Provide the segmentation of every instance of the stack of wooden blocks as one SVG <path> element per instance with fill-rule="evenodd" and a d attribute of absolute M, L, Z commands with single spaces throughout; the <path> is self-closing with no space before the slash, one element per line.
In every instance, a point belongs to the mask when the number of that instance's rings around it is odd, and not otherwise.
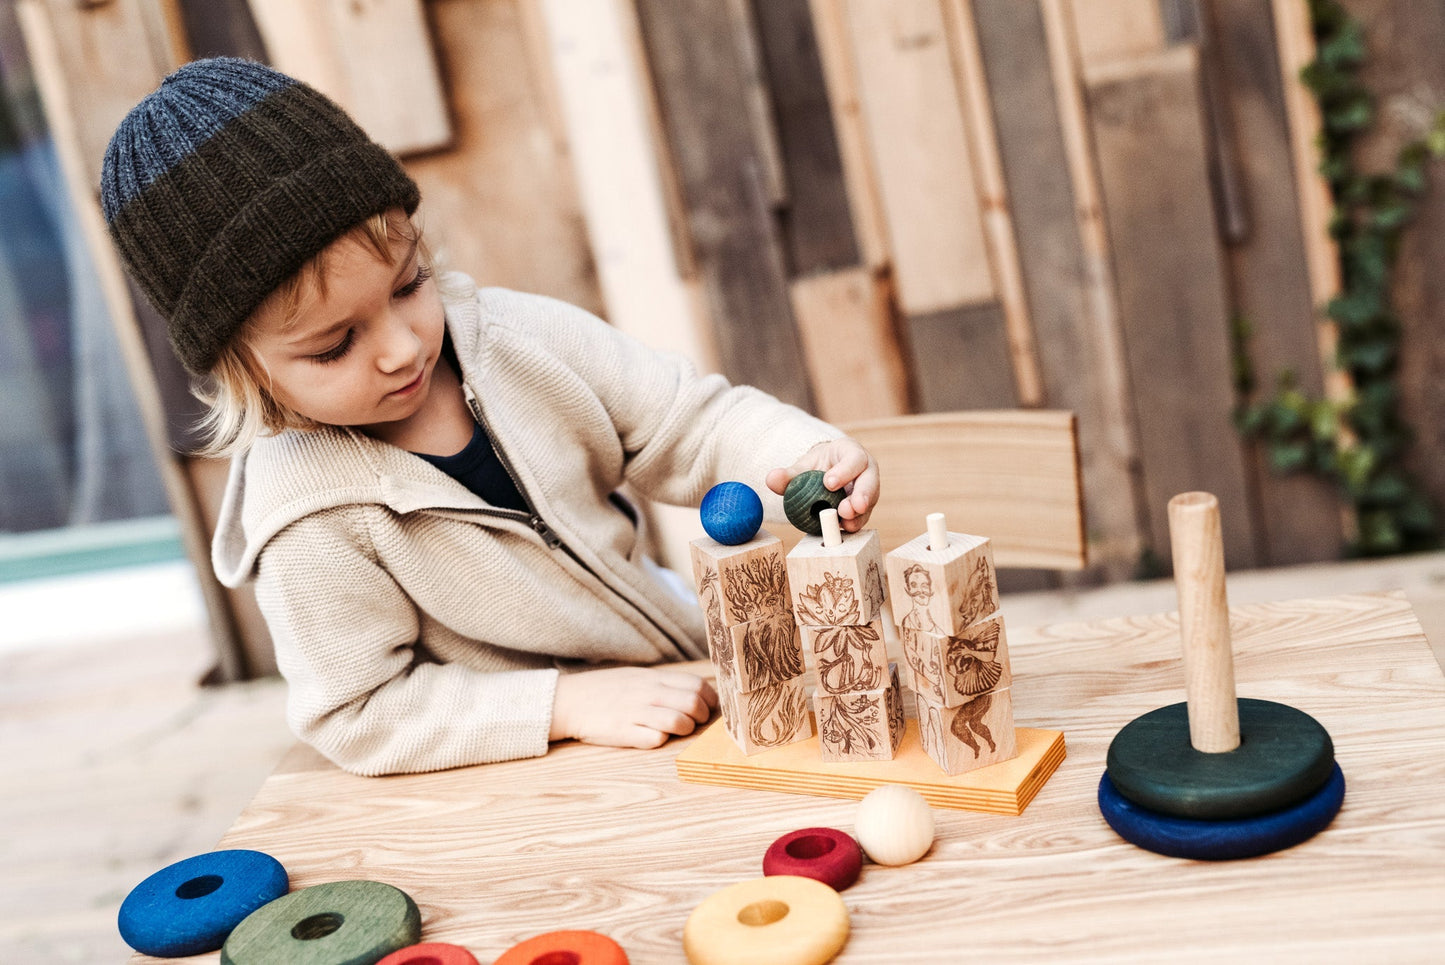
<path fill-rule="evenodd" d="M 787 572 L 793 609 L 802 633 L 806 653 L 811 654 L 818 678 L 813 698 L 822 760 L 827 761 L 892 760 L 904 734 L 904 714 L 897 664 L 889 664 L 882 622 L 882 607 L 885 599 L 880 541 L 876 531 L 867 530 L 845 535 L 840 532 L 834 509 L 822 513 L 823 536 L 804 537 L 787 556 Z"/>
<path fill-rule="evenodd" d="M 928 517 L 928 532 L 887 554 L 889 594 L 915 699 L 922 748 L 950 776 L 1017 757 L 1012 709 L 1010 664 L 989 539 L 948 532 L 941 513 Z"/>
<path fill-rule="evenodd" d="M 802 646 L 789 595 L 782 542 L 761 529 L 752 540 L 729 546 L 704 536 L 691 542 L 691 557 L 700 600 L 706 619 L 709 652 L 717 671 L 716 683 L 724 723 L 735 742 L 747 754 L 807 739 L 814 733 L 802 679 L 804 663 Z"/>

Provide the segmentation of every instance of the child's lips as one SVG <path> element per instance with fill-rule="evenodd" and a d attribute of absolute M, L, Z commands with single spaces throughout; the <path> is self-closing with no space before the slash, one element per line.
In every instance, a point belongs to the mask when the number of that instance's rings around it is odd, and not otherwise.
<path fill-rule="evenodd" d="M 424 381 L 426 373 L 425 367 L 424 367 L 413 380 L 401 388 L 389 394 L 393 397 L 403 397 L 411 394 L 418 390 L 422 385 Z"/>

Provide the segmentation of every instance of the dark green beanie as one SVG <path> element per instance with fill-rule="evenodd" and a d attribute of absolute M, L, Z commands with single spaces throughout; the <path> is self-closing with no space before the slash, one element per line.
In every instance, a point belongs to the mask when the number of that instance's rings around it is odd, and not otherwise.
<path fill-rule="evenodd" d="M 167 322 L 170 342 L 183 365 L 194 374 L 206 374 L 242 323 L 268 295 L 331 242 L 372 215 L 397 207 L 412 215 L 419 204 L 419 190 L 392 155 L 373 141 L 334 103 L 309 86 L 258 63 L 232 58 L 193 61 L 171 74 L 121 121 L 107 148 L 102 171 L 101 202 L 109 229 L 128 271 Z"/>

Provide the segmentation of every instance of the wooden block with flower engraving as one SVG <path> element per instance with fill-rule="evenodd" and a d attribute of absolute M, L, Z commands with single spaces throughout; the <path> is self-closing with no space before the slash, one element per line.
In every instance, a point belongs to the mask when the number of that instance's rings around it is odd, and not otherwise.
<path fill-rule="evenodd" d="M 1011 759 L 1018 755 L 1010 688 L 1001 688 L 983 694 L 955 707 L 948 708 L 933 702 L 921 694 L 914 693 L 921 742 L 925 752 L 950 776 Z"/>
<path fill-rule="evenodd" d="M 817 672 L 819 692 L 827 694 L 840 694 L 855 691 L 870 691 L 884 687 L 889 664 L 881 616 L 866 624 L 833 626 L 803 626 L 801 630 L 805 653 L 812 654 L 812 662 Z"/>
<path fill-rule="evenodd" d="M 776 537 L 762 530 L 751 540 L 738 545 L 725 545 L 705 536 L 691 542 L 691 557 L 700 602 L 706 616 L 710 640 L 724 639 L 720 628 L 741 624 L 774 614 L 791 612 L 782 542 Z"/>
<path fill-rule="evenodd" d="M 889 665 L 885 686 L 873 690 L 828 694 L 820 690 L 814 693 L 813 702 L 816 713 L 821 759 L 828 762 L 879 760 L 892 760 L 902 740 L 904 731 L 904 712 L 897 663 Z"/>
<path fill-rule="evenodd" d="M 945 707 L 956 707 L 986 692 L 1011 686 L 1011 671 L 1003 615 L 999 612 L 950 636 L 911 628 L 900 629 L 900 640 L 906 667 L 906 677 L 910 689 Z"/>
<path fill-rule="evenodd" d="M 868 624 L 877 616 L 885 599 L 880 542 L 876 530 L 864 530 L 857 533 L 841 534 L 840 545 L 825 545 L 825 537 L 805 537 L 787 554 L 786 562 L 792 607 L 800 624 L 806 626 L 830 626 Z"/>
<path fill-rule="evenodd" d="M 726 675 L 732 680 L 738 692 L 745 693 L 804 674 L 804 652 L 799 630 L 792 614 L 785 611 L 723 628 L 720 641 L 709 636 L 709 653 L 720 675 Z"/>
<path fill-rule="evenodd" d="M 794 677 L 747 692 L 737 690 L 737 681 L 720 672 L 715 682 L 724 724 L 736 744 L 747 755 L 807 739 L 813 736 L 813 724 L 806 693 L 801 677 Z"/>
<path fill-rule="evenodd" d="M 999 602 L 990 541 L 985 537 L 946 532 L 947 544 L 937 550 L 930 545 L 931 535 L 926 533 L 886 554 L 888 587 L 894 617 L 901 633 L 906 629 L 917 629 L 936 634 L 952 635 L 997 611 Z"/>

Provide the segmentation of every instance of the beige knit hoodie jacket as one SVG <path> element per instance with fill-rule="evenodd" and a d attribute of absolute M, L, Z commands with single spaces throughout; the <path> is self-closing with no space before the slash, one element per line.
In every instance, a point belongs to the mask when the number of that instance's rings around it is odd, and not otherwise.
<path fill-rule="evenodd" d="M 761 483 L 769 469 L 789 464 L 839 431 L 753 388 L 731 386 L 719 375 L 699 377 L 684 358 L 657 353 L 581 309 L 544 297 L 477 287 L 463 275 L 444 278 L 447 325 L 459 357 L 467 400 L 533 508 L 531 515 L 494 507 L 421 458 L 350 429 L 331 428 L 263 437 L 232 468 L 213 545 L 213 564 L 222 583 L 235 587 L 253 578 L 288 690 L 288 720 L 296 733 L 341 767 L 364 776 L 421 771 L 545 754 L 557 672 L 599 662 L 646 664 L 704 656 L 701 612 L 658 584 L 644 563 L 643 540 L 634 522 L 610 497 L 624 483 L 657 502 L 696 506 L 707 489 L 725 478 L 747 481 L 762 494 L 768 518 L 781 519 L 781 502 Z"/>

